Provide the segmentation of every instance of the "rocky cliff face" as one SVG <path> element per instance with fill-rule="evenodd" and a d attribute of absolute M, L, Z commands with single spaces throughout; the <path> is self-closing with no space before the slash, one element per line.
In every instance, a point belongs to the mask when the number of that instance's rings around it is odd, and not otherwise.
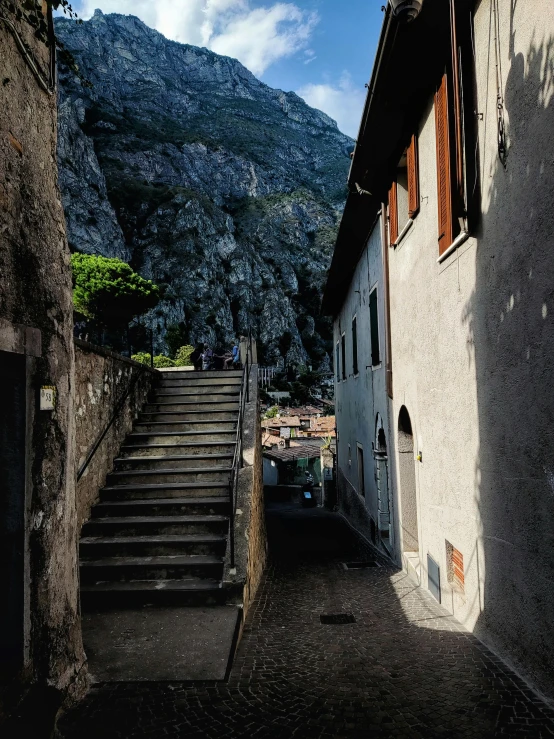
<path fill-rule="evenodd" d="M 167 329 L 180 332 L 183 341 L 209 340 L 214 344 L 228 344 L 234 336 L 251 328 L 262 343 L 263 360 L 269 363 L 283 359 L 325 366 L 328 361 L 330 333 L 328 323 L 318 316 L 319 297 L 334 242 L 352 143 L 326 115 L 307 106 L 297 95 L 266 87 L 237 61 L 202 49 L 169 41 L 135 17 L 96 13 L 91 20 L 79 25 L 65 19 L 57 20 L 56 32 L 76 58 L 84 77 L 94 85 L 88 90 L 70 73 L 60 73 L 59 150 L 60 180 L 71 248 L 125 259 L 144 276 L 164 286 L 164 300 L 148 319 L 156 328 L 158 349 L 163 349 Z"/>

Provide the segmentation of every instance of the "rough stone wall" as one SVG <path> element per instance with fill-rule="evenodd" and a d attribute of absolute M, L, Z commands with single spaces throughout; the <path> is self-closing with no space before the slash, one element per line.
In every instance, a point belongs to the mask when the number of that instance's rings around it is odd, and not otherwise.
<path fill-rule="evenodd" d="M 249 384 L 250 402 L 245 404 L 245 410 L 243 432 L 243 450 L 244 466 L 239 472 L 235 526 L 235 569 L 229 567 L 229 550 L 227 554 L 224 578 L 227 586 L 238 586 L 242 588 L 244 612 L 244 618 L 253 600 L 263 573 L 267 557 L 267 542 L 265 522 L 263 483 L 263 464 L 261 440 L 261 428 L 258 397 L 258 372 L 257 365 L 253 365 L 250 374 Z"/>
<path fill-rule="evenodd" d="M 98 493 L 113 465 L 113 459 L 117 456 L 122 442 L 132 428 L 133 422 L 146 400 L 155 372 L 151 369 L 101 347 L 76 339 L 75 396 L 76 439 L 76 473 L 84 462 L 91 448 L 107 426 L 116 407 L 133 382 L 133 387 L 124 404 L 77 485 L 76 501 L 78 531 L 89 517 L 91 508 L 98 499 Z"/>
<path fill-rule="evenodd" d="M 19 679 L 0 692 L 0 721 L 25 694 L 54 709 L 68 693 L 83 688 L 83 655 L 78 604 L 77 537 L 74 472 L 74 416 L 73 405 L 74 359 L 70 259 L 57 179 L 56 154 L 56 96 L 41 90 L 4 24 L 0 23 L 0 51 L 2 71 L 0 90 L 0 306 L 0 316 L 7 324 L 35 328 L 41 333 L 41 356 L 27 359 L 27 426 L 25 538 L 25 664 Z M 58 391 L 55 411 L 38 411 L 38 393 L 41 385 L 54 385 Z M 23 27 L 20 31 L 44 69 L 48 68 L 48 51 Z"/>

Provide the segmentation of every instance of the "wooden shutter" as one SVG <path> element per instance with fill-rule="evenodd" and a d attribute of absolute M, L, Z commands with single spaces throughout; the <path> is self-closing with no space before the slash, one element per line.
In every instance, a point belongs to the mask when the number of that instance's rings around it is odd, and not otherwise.
<path fill-rule="evenodd" d="M 390 245 L 393 246 L 398 238 L 398 217 L 397 194 L 397 183 L 394 181 L 389 192 L 389 218 L 390 240 Z"/>
<path fill-rule="evenodd" d="M 446 71 L 435 96 L 436 138 L 437 178 L 439 249 L 439 256 L 449 248 L 453 240 L 452 221 L 452 189 L 450 155 L 450 141 L 448 107 L 448 87 Z"/>
<path fill-rule="evenodd" d="M 420 201 L 419 188 L 418 152 L 417 149 L 417 136 L 413 135 L 409 146 L 407 150 L 407 168 L 408 190 L 408 204 L 409 218 L 413 218 L 418 213 Z"/>

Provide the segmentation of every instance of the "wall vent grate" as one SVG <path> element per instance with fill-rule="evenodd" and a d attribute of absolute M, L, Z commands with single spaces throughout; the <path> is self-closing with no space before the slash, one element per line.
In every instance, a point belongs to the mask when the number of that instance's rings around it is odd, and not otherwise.
<path fill-rule="evenodd" d="M 356 623 L 356 619 L 352 613 L 339 613 L 335 614 L 320 614 L 320 623 L 327 625 L 343 625 L 347 624 Z"/>

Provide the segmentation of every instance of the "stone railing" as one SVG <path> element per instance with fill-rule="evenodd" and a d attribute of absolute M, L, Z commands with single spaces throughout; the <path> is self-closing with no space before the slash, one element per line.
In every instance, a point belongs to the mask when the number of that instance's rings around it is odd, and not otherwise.
<path fill-rule="evenodd" d="M 224 576 L 224 586 L 236 591 L 238 600 L 242 602 L 244 610 L 243 619 L 255 595 L 263 573 L 267 556 L 267 543 L 265 523 L 260 416 L 258 398 L 258 366 L 253 364 L 249 373 L 249 402 L 245 404 L 243 420 L 242 441 L 243 466 L 239 469 L 234 522 L 235 548 L 235 566 L 231 568 L 229 552 L 227 552 Z"/>
<path fill-rule="evenodd" d="M 132 388 L 77 483 L 76 498 L 78 531 L 89 517 L 91 508 L 98 500 L 99 491 L 105 484 L 106 475 L 111 471 L 114 459 L 118 454 L 121 444 L 132 428 L 133 422 L 147 397 L 156 371 L 104 348 L 75 339 L 75 398 L 74 405 L 76 440 L 76 475 L 79 473 L 94 447 L 108 426 L 126 393 Z"/>

